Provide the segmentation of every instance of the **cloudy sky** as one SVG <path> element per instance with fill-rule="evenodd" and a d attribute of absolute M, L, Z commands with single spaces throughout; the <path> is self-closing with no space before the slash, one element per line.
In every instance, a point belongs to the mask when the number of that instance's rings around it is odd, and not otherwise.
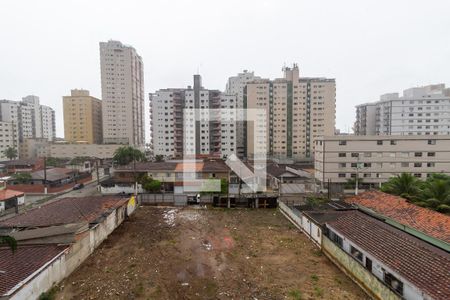
<path fill-rule="evenodd" d="M 381 93 L 400 91 L 408 87 L 436 83 L 450 83 L 450 1 L 444 0 L 341 0 L 315 1 L 285 0 L 203 0 L 99 1 L 1 0 L 0 5 L 0 99 L 20 100 L 25 95 L 34 94 L 40 96 L 42 103 L 54 107 L 57 117 L 57 136 L 63 137 L 62 96 L 68 95 L 73 88 L 88 88 L 94 96 L 101 97 L 98 41 L 115 39 L 134 46 L 143 58 L 145 66 L 145 89 L 147 93 L 166 87 L 182 87 L 192 84 L 192 74 L 199 70 L 206 88 L 224 89 L 228 77 L 246 69 L 255 71 L 257 75 L 268 78 L 280 77 L 282 65 L 297 62 L 302 76 L 319 76 L 337 78 L 337 127 L 345 131 L 350 129 L 354 119 L 354 106 L 359 103 L 376 100 Z"/>

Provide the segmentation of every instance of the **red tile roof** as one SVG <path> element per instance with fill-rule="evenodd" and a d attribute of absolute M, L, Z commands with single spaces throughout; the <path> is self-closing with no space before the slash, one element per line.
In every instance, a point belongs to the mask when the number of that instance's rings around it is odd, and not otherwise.
<path fill-rule="evenodd" d="M 95 223 L 95 220 L 110 210 L 116 208 L 124 204 L 129 200 L 126 198 L 111 196 L 94 196 L 96 197 L 64 198 L 25 212 L 16 216 L 0 222 L 0 227 L 44 227 L 65 224 L 81 222 Z"/>
<path fill-rule="evenodd" d="M 358 211 L 348 211 L 339 218 L 335 220 L 328 222 L 327 226 L 334 230 L 340 235 L 342 235 L 360 249 L 374 257 L 393 271 L 411 283 L 434 299 L 450 299 L 450 254 L 436 247 L 434 247 L 396 228 Z"/>
<path fill-rule="evenodd" d="M 8 247 L 0 247 L 0 296 L 4 295 L 18 284 L 24 280 L 58 255 L 67 248 L 67 246 L 49 245 L 36 245 L 34 246 L 19 246 L 14 253 Z"/>
<path fill-rule="evenodd" d="M 356 204 L 370 209 L 384 216 L 392 219 L 402 224 L 413 228 L 437 239 L 450 243 L 450 217 L 446 215 L 418 206 L 407 202 L 406 199 L 374 190 L 370 190 L 355 196 L 345 199 L 346 202 Z"/>
<path fill-rule="evenodd" d="M 19 197 L 24 195 L 24 193 L 22 192 L 17 191 L 9 189 L 3 189 L 1 190 L 0 191 L 0 201 L 5 201 L 15 197 Z"/>

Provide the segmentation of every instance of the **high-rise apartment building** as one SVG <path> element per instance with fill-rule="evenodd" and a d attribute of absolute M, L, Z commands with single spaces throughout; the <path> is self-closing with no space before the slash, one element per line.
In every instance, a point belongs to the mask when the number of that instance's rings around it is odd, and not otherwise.
<path fill-rule="evenodd" d="M 356 135 L 450 135 L 450 88 L 445 88 L 445 84 L 436 84 L 404 90 L 401 98 L 398 93 L 385 94 L 380 97 L 380 101 L 373 103 L 364 104 L 356 106 L 356 119 L 354 130 Z"/>
<path fill-rule="evenodd" d="M 11 147 L 17 150 L 18 152 L 18 146 L 19 144 L 17 128 L 16 124 L 12 122 L 6 122 L 0 121 L 0 160 L 6 160 L 8 159 L 5 155 L 4 151 L 9 147 Z"/>
<path fill-rule="evenodd" d="M 0 100 L 0 120 L 6 122 L 11 122 L 15 124 L 20 142 L 27 138 L 44 138 L 52 142 L 56 136 L 56 132 L 55 113 L 53 109 L 44 105 L 40 105 L 39 101 L 39 97 L 30 95 L 22 98 L 22 101 Z"/>
<path fill-rule="evenodd" d="M 71 96 L 63 96 L 64 126 L 65 140 L 71 143 L 78 142 L 85 142 L 91 144 L 101 144 L 103 136 L 102 127 L 102 104 L 101 100 L 91 96 L 87 90 L 71 90 Z"/>
<path fill-rule="evenodd" d="M 254 72 L 250 72 L 245 69 L 243 72 L 229 78 L 226 86 L 225 93 L 229 95 L 236 95 L 236 108 L 243 109 L 245 105 L 244 98 L 245 88 L 248 83 L 255 80 L 260 79 L 260 77 L 254 75 Z M 244 111 L 240 110 L 237 110 L 236 120 L 235 124 L 236 136 L 236 155 L 241 158 L 245 156 L 245 121 L 239 121 L 244 120 L 245 116 L 238 114 Z"/>
<path fill-rule="evenodd" d="M 318 137 L 326 135 L 333 135 L 335 131 L 336 97 L 336 85 L 334 79 L 320 78 L 299 77 L 299 70 L 296 64 L 291 68 L 284 67 L 284 78 L 272 80 L 266 79 L 258 79 L 248 83 L 245 90 L 244 101 L 245 107 L 251 109 L 265 109 L 267 118 L 266 127 L 261 129 L 267 133 L 266 144 L 268 156 L 273 158 L 310 159 L 314 153 L 314 142 Z M 249 159 L 254 156 L 255 146 L 253 126 L 246 126 L 246 155 Z"/>
<path fill-rule="evenodd" d="M 235 123 L 220 117 L 219 113 L 227 114 L 228 120 L 235 117 L 236 103 L 236 96 L 224 94 L 217 90 L 208 90 L 203 87 L 200 75 L 194 75 L 194 85 L 187 88 L 161 89 L 150 95 L 150 111 L 152 134 L 152 141 L 155 155 L 162 155 L 168 157 L 182 157 L 185 152 L 201 155 L 215 155 L 224 157 L 236 152 L 236 136 Z M 195 113 L 184 115 L 184 109 L 197 109 L 200 114 L 195 122 Z M 208 115 L 210 108 L 216 111 L 215 115 Z"/>
<path fill-rule="evenodd" d="M 118 41 L 111 41 L 100 43 L 101 80 L 102 92 L 103 142 L 110 144 L 115 143 L 142 146 L 145 142 L 144 113 L 144 87 L 143 62 L 141 58 L 133 47 L 125 45 Z"/>

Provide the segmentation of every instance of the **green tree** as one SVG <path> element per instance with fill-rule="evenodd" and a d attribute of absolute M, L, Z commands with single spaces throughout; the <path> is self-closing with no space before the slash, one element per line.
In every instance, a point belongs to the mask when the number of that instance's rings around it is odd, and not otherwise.
<path fill-rule="evenodd" d="M 13 175 L 13 177 L 17 182 L 21 184 L 25 184 L 31 181 L 32 177 L 30 173 L 17 173 Z"/>
<path fill-rule="evenodd" d="M 10 146 L 9 146 L 4 150 L 2 151 L 3 155 L 9 159 L 10 160 L 12 160 L 18 157 L 17 149 Z"/>
<path fill-rule="evenodd" d="M 1 245 L 5 245 L 9 246 L 13 253 L 17 248 L 17 242 L 13 237 L 9 236 L 0 236 L 0 247 Z"/>
<path fill-rule="evenodd" d="M 162 155 L 156 155 L 155 158 L 155 162 L 163 162 L 164 160 L 164 156 Z"/>
<path fill-rule="evenodd" d="M 47 166 L 58 167 L 64 167 L 67 160 L 59 158 L 49 157 L 47 157 L 46 160 L 46 164 Z"/>
<path fill-rule="evenodd" d="M 146 158 L 144 153 L 138 149 L 134 148 L 130 146 L 125 146 L 118 148 L 115 152 L 113 158 L 114 162 L 118 164 L 119 165 L 126 165 L 134 161 L 138 162 L 139 161 L 146 161 Z"/>
<path fill-rule="evenodd" d="M 219 180 L 217 179 L 212 178 L 207 181 L 205 186 L 203 187 L 204 191 L 200 193 L 203 194 L 227 194 L 228 192 L 228 181 L 225 179 L 224 178 L 220 179 L 220 191 L 213 191 L 216 187 L 216 185 L 215 180 Z"/>
<path fill-rule="evenodd" d="M 160 192 L 161 190 L 161 182 L 158 180 L 153 179 L 147 175 L 142 175 L 138 180 L 138 182 L 142 185 L 143 189 L 149 192 Z"/>
<path fill-rule="evenodd" d="M 384 183 L 381 188 L 382 191 L 394 195 L 398 195 L 410 200 L 418 196 L 420 189 L 421 183 L 419 179 L 412 175 L 408 173 L 403 173 L 399 175 L 391 178 L 390 178 L 388 182 Z"/>
<path fill-rule="evenodd" d="M 437 208 L 441 204 L 450 204 L 450 182 L 443 179 L 429 178 L 423 185 L 422 191 L 419 197 L 426 202 L 431 204 L 430 207 Z"/>

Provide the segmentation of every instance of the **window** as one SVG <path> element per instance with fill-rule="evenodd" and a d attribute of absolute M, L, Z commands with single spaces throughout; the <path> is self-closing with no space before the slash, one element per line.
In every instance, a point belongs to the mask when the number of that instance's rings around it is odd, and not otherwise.
<path fill-rule="evenodd" d="M 436 145 L 436 140 L 428 140 L 428 145 Z"/>
<path fill-rule="evenodd" d="M 397 143 L 397 141 L 395 140 L 391 140 L 390 143 L 390 145 L 396 145 Z"/>
<path fill-rule="evenodd" d="M 378 140 L 377 143 L 377 145 L 383 145 L 383 141 L 382 140 Z"/>
<path fill-rule="evenodd" d="M 372 260 L 366 257 L 365 261 L 365 265 L 366 269 L 370 271 L 371 273 L 372 271 Z"/>
<path fill-rule="evenodd" d="M 403 295 L 403 283 L 390 273 L 386 272 L 388 271 L 383 270 L 384 274 L 384 281 L 392 290 L 400 295 Z"/>
<path fill-rule="evenodd" d="M 415 173 L 414 176 L 418 178 L 421 178 L 422 176 L 422 174 L 420 173 Z"/>
<path fill-rule="evenodd" d="M 342 157 L 346 157 L 346 153 L 339 153 L 339 155 L 337 156 Z"/>
<path fill-rule="evenodd" d="M 328 236 L 332 242 L 333 241 L 336 244 L 341 248 L 343 247 L 343 239 L 335 233 L 333 231 L 329 230 L 328 235 Z"/>
<path fill-rule="evenodd" d="M 415 152 L 414 156 L 417 157 L 422 157 L 422 152 Z"/>
<path fill-rule="evenodd" d="M 339 141 L 339 145 L 347 145 L 347 141 Z"/>
<path fill-rule="evenodd" d="M 351 157 L 359 157 L 359 153 L 351 153 Z"/>
<path fill-rule="evenodd" d="M 346 174 L 344 173 L 339 173 L 338 176 L 340 178 L 345 178 L 346 176 Z"/>
<path fill-rule="evenodd" d="M 414 162 L 414 167 L 422 167 L 422 163 L 418 162 L 416 162 L 415 164 Z"/>
<path fill-rule="evenodd" d="M 430 157 L 435 157 L 435 152 L 428 152 L 427 156 Z"/>
<path fill-rule="evenodd" d="M 346 163 L 339 163 L 339 168 L 345 168 L 346 167 Z"/>
<path fill-rule="evenodd" d="M 363 261 L 363 255 L 361 251 L 356 248 L 352 246 L 350 246 L 350 251 L 352 256 L 361 262 Z"/>
<path fill-rule="evenodd" d="M 428 162 L 427 165 L 427 167 L 435 167 L 435 163 L 433 162 Z"/>

